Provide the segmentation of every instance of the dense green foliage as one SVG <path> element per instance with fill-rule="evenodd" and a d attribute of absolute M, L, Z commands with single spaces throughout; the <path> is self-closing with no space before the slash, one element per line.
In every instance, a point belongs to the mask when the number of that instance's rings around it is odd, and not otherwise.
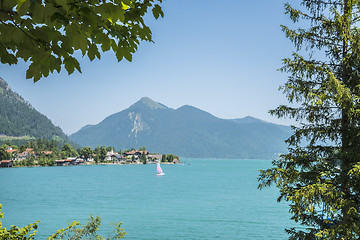
<path fill-rule="evenodd" d="M 87 1 L 65 0 L 1 0 L 0 9 L 0 62 L 8 64 L 16 64 L 20 58 L 31 63 L 26 73 L 26 78 L 31 78 L 35 81 L 55 71 L 59 72 L 63 66 L 70 75 L 75 69 L 81 72 L 80 64 L 76 58 L 76 51 L 81 52 L 83 56 L 87 55 L 90 60 L 101 57 L 100 51 L 113 51 L 120 62 L 123 58 L 132 61 L 132 55 L 136 50 L 141 41 L 152 41 L 151 31 L 144 21 L 145 14 L 151 9 L 156 19 L 164 15 L 159 4 L 163 0 L 108 0 L 104 1 L 98 0 Z"/>
<path fill-rule="evenodd" d="M 147 164 L 147 159 L 145 153 L 144 151 L 140 157 L 140 161 L 144 164 Z"/>
<path fill-rule="evenodd" d="M 24 153 L 26 149 L 31 149 L 31 152 L 26 155 L 24 159 L 19 160 L 13 162 L 14 166 L 54 166 L 57 159 L 62 159 L 70 157 L 76 157 L 80 154 L 69 144 L 64 144 L 61 142 L 54 140 L 41 139 L 33 140 L 29 141 L 24 144 L 19 146 L 12 143 L 12 141 L 6 141 L 4 144 L 0 145 L 0 160 L 13 160 L 19 158 L 19 154 Z M 11 153 L 7 152 L 7 150 L 10 146 L 15 151 Z"/>
<path fill-rule="evenodd" d="M 65 158 L 72 157 L 76 157 L 80 154 L 69 144 L 64 144 L 62 148 L 62 157 Z"/>
<path fill-rule="evenodd" d="M 171 154 L 165 155 L 164 153 L 162 156 L 161 162 L 166 162 L 173 163 L 173 160 L 178 159 L 179 161 L 179 156 Z"/>
<path fill-rule="evenodd" d="M 5 144 L 4 144 L 0 146 L 0 160 L 10 160 L 11 158 L 11 154 L 7 152 L 7 150 L 9 146 Z"/>
<path fill-rule="evenodd" d="M 91 148 L 89 147 L 84 147 L 82 148 L 78 151 L 81 156 L 86 160 L 89 160 L 87 159 L 92 158 L 93 152 Z"/>
<path fill-rule="evenodd" d="M 138 148 L 145 145 L 154 152 L 168 152 L 185 157 L 206 157 L 229 158 L 273 158 L 276 153 L 286 152 L 286 148 L 285 139 L 290 136 L 290 128 L 288 127 L 269 123 L 249 117 L 243 119 L 231 120 L 219 119 L 208 113 L 196 108 L 189 106 L 184 106 L 175 110 L 155 102 L 148 98 L 144 98 L 139 101 L 127 109 L 108 117 L 99 124 L 92 126 L 87 126 L 68 137 L 72 140 L 84 146 L 89 146 L 94 147 L 100 145 L 106 145 L 113 146 L 117 149 L 121 149 L 134 147 Z"/>
<path fill-rule="evenodd" d="M 123 239 L 127 233 L 121 228 L 122 222 L 114 223 L 114 231 L 105 237 L 101 235 L 99 235 L 98 231 L 101 224 L 101 218 L 98 216 L 94 217 L 90 215 L 87 225 L 80 226 L 78 222 L 74 222 L 67 227 L 57 231 L 57 232 L 48 238 L 48 240 L 83 240 L 85 239 L 104 240 Z"/>
<path fill-rule="evenodd" d="M 34 150 L 35 152 L 44 151 L 60 151 L 63 145 L 62 141 L 50 140 L 39 138 L 39 139 L 28 141 L 23 145 L 19 145 L 13 144 L 13 141 L 8 141 L 4 143 L 15 149 L 20 148 L 18 149 L 22 152 L 27 148 L 35 149 Z"/>
<path fill-rule="evenodd" d="M 93 239 L 100 240 L 121 239 L 125 237 L 126 233 L 121 227 L 122 222 L 114 223 L 114 231 L 105 237 L 98 234 L 98 231 L 101 224 L 101 218 L 98 216 L 94 217 L 90 215 L 88 222 L 86 225 L 81 226 L 79 222 L 75 221 L 67 226 L 61 229 L 57 230 L 58 231 L 46 239 L 49 240 L 76 240 Z M 36 238 L 36 230 L 40 222 L 39 220 L 34 223 L 21 228 L 14 225 L 11 226 L 10 229 L 4 228 L 0 219 L 0 238 L 0 239 L 5 240 L 28 240 Z M 2 220 L 4 213 L 1 212 L 2 206 L 0 203 L 0 217 Z"/>
<path fill-rule="evenodd" d="M 288 139 L 289 153 L 283 155 L 277 160 L 273 162 L 274 167 L 260 172 L 260 188 L 274 184 L 280 189 L 279 201 L 284 200 L 290 202 L 290 211 L 292 219 L 304 226 L 287 230 L 291 239 L 360 239 L 360 136 L 359 132 L 360 116 L 360 0 L 302 0 L 299 9 L 295 9 L 286 3 L 286 12 L 294 22 L 300 24 L 300 28 L 296 30 L 283 26 L 283 30 L 288 38 L 294 43 L 297 49 L 292 58 L 283 59 L 284 66 L 281 70 L 289 74 L 289 78 L 283 89 L 291 105 L 282 105 L 270 112 L 279 117 L 290 117 L 302 122 L 294 130 L 294 134 Z"/>
<path fill-rule="evenodd" d="M 28 103 L 17 94 L 12 91 L 8 85 L 4 80 L 0 78 L 0 135 L 14 136 L 18 137 L 25 136 L 29 136 L 33 138 L 45 138 L 50 140 L 53 139 L 59 140 L 66 141 L 67 137 L 66 136 L 59 127 L 54 126 L 52 122 L 48 118 L 37 111 Z M 23 141 L 17 140 L 23 143 L 29 140 L 29 138 Z"/>

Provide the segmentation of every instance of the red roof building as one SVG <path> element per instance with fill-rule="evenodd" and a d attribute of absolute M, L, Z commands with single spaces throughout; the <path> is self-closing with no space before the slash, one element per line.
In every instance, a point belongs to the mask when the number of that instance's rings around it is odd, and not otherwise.
<path fill-rule="evenodd" d="M 0 167 L 13 167 L 13 161 L 11 160 L 1 160 L 0 163 Z"/>
<path fill-rule="evenodd" d="M 18 152 L 20 150 L 10 148 L 6 150 L 8 153 Z"/>

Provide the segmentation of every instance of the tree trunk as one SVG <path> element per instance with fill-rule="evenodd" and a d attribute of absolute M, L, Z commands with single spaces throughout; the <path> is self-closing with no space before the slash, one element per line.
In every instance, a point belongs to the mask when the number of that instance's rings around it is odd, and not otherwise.
<path fill-rule="evenodd" d="M 343 200 L 350 200 L 351 195 L 350 190 L 350 179 L 348 173 L 351 168 L 351 160 L 348 155 L 349 141 L 349 106 L 349 102 L 343 102 L 342 110 L 341 129 L 341 141 L 342 139 L 341 146 L 342 153 L 341 160 L 341 184 L 340 188 L 343 193 Z M 350 78 L 347 64 L 345 59 L 346 59 L 348 52 L 348 35 L 346 39 L 343 40 L 342 63 L 342 81 L 344 85 L 349 86 L 349 78 Z M 342 215 L 342 220 L 345 224 L 349 222 L 349 216 L 348 212 L 349 210 L 349 206 L 347 202 L 341 209 Z M 344 0 L 344 16 L 346 16 L 350 13 L 349 4 L 349 0 Z M 345 21 L 349 21 L 349 24 L 347 24 L 348 29 L 346 29 L 346 34 L 349 35 L 350 33 L 350 19 L 345 19 Z"/>

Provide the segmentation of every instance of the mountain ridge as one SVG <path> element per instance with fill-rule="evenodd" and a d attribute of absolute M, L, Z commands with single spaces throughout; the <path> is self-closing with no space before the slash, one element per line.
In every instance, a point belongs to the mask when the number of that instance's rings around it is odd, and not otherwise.
<path fill-rule="evenodd" d="M 276 154 L 287 150 L 284 140 L 290 136 L 290 127 L 266 122 L 262 120 L 251 117 L 247 117 L 240 119 L 221 119 L 207 112 L 192 106 L 188 105 L 181 106 L 175 110 L 153 100 L 145 97 L 129 107 L 117 113 L 112 114 L 96 125 L 86 126 L 75 133 L 70 135 L 70 139 L 84 146 L 95 147 L 99 145 L 106 145 L 121 149 L 145 146 L 151 151 L 160 153 L 169 152 L 185 157 L 239 158 L 271 158 L 276 157 Z"/>

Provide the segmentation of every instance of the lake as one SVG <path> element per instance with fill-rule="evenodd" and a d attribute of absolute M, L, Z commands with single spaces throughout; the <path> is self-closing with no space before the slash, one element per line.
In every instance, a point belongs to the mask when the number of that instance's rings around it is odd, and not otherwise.
<path fill-rule="evenodd" d="M 182 159 L 186 164 L 162 165 L 165 176 L 156 176 L 156 165 L 101 165 L 54 167 L 13 168 L 0 169 L 0 202 L 3 206 L 4 217 L 3 224 L 7 226 L 14 224 L 20 227 L 41 219 L 36 239 L 44 239 L 60 228 L 67 226 L 67 222 L 77 220 L 85 224 L 90 214 L 101 216 L 103 220 L 101 230 L 104 235 L 112 230 L 111 222 L 123 222 L 122 226 L 127 233 L 125 239 L 281 239 L 287 239 L 284 229 L 292 226 L 287 204 L 277 202 L 278 191 L 274 188 L 258 191 L 257 184 L 258 170 L 271 167 L 271 160 L 232 160 L 210 159 Z"/>

